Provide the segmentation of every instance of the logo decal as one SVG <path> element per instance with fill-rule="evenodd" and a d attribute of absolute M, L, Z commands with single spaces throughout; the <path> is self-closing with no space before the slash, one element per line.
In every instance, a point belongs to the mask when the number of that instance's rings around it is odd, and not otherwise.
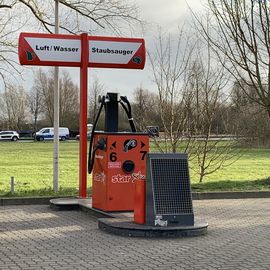
<path fill-rule="evenodd" d="M 26 56 L 28 61 L 33 61 L 35 57 L 35 54 L 31 52 L 27 51 L 26 52 Z"/>
<path fill-rule="evenodd" d="M 121 184 L 130 183 L 131 181 L 132 180 L 130 175 L 122 175 L 119 174 L 112 176 L 112 183 L 117 183 Z"/>
<path fill-rule="evenodd" d="M 142 63 L 142 59 L 138 56 L 134 56 L 136 57 L 133 57 L 132 61 L 137 64 L 140 65 Z"/>
<path fill-rule="evenodd" d="M 142 180 L 146 178 L 145 175 L 142 174 L 140 170 L 138 173 L 133 173 L 132 176 L 132 182 L 136 181 L 137 180 L 141 180 L 142 178 Z"/>
<path fill-rule="evenodd" d="M 168 225 L 168 221 L 162 220 L 162 216 L 156 216 L 155 223 L 154 225 L 156 226 L 167 227 Z"/>
<path fill-rule="evenodd" d="M 105 183 L 106 179 L 106 176 L 104 172 L 100 172 L 102 173 L 95 173 L 93 179 L 94 181 L 99 182 Z"/>
<path fill-rule="evenodd" d="M 131 175 L 123 175 L 119 174 L 115 175 L 112 176 L 112 183 L 117 184 L 117 183 L 121 184 L 130 183 L 134 183 L 136 179 L 137 180 L 140 179 L 144 179 L 147 177 L 141 173 L 141 171 L 140 171 L 136 173 L 134 173 Z"/>
<path fill-rule="evenodd" d="M 128 152 L 127 151 L 132 149 L 136 147 L 137 145 L 137 141 L 134 139 L 129 139 L 131 140 L 126 140 L 124 143 L 124 152 Z"/>

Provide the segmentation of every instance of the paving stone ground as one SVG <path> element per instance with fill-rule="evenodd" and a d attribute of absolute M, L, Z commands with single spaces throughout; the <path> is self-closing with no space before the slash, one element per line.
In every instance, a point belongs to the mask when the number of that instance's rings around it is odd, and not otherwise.
<path fill-rule="evenodd" d="M 98 230 L 96 220 L 83 211 L 53 211 L 47 205 L 9 206 L 0 207 L 0 270 L 23 269 L 43 270 L 62 269 L 66 270 L 93 269 L 121 269 L 125 270 L 134 269 L 181 269 L 212 270 L 216 269 L 231 270 L 251 269 L 256 270 L 270 270 L 270 199 L 241 199 L 237 200 L 208 200 L 194 201 L 195 219 L 202 219 L 209 222 L 208 235 L 193 238 L 159 239 L 127 238 L 108 234 Z"/>

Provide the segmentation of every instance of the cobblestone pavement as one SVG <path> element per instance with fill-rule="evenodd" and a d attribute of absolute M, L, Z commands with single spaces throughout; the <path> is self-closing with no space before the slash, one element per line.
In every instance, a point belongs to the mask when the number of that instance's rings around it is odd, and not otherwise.
<path fill-rule="evenodd" d="M 208 235 L 193 238 L 159 239 L 127 238 L 108 234 L 97 229 L 97 221 L 84 212 L 76 211 L 55 212 L 45 205 L 17 206 L 10 206 L 0 207 L 0 269 L 31 269 L 35 270 L 50 269 L 110 269 L 121 269 L 125 270 L 134 269 L 196 269 L 200 270 L 209 269 L 237 270 L 244 269 L 270 269 L 270 199 L 241 199 L 237 200 L 210 200 L 194 201 L 195 218 L 203 219 L 209 222 Z"/>

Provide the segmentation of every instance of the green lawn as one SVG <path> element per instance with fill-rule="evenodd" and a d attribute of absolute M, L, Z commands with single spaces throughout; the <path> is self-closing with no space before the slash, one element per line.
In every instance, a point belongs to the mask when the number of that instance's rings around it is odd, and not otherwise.
<path fill-rule="evenodd" d="M 223 169 L 209 176 L 206 180 L 214 181 L 217 180 L 252 180 L 265 178 L 270 176 L 270 149 L 242 149 L 241 158 L 230 166 Z"/>
<path fill-rule="evenodd" d="M 52 176 L 53 142 L 0 142 L 0 196 L 10 196 L 10 177 L 15 176 L 15 185 L 16 196 L 37 195 L 52 195 Z M 206 177 L 203 184 L 198 184 L 198 178 L 192 170 L 190 170 L 192 185 L 194 191 L 233 190 L 270 190 L 270 149 L 244 149 L 242 155 L 235 163 L 216 172 Z M 79 143 L 75 141 L 60 142 L 60 160 L 59 169 L 60 175 L 59 179 L 60 195 L 76 195 L 78 189 L 79 147 Z M 91 188 L 91 177 L 88 177 L 88 187 Z"/>
<path fill-rule="evenodd" d="M 213 186 L 213 187 L 217 184 L 218 189 L 223 189 L 227 187 L 231 186 L 231 189 L 244 189 L 246 184 L 251 186 L 247 189 L 252 189 L 252 185 L 258 186 L 255 189 L 261 189 L 270 188 L 269 184 L 270 178 L 270 149 L 253 149 L 241 149 L 240 158 L 236 162 L 229 166 L 225 167 L 210 175 L 205 177 L 204 181 L 206 186 L 210 187 Z M 190 173 L 191 173 L 192 182 L 196 184 L 198 178 L 191 169 Z M 264 185 L 264 182 L 268 183 L 268 187 Z M 263 185 L 260 186 L 260 181 Z"/>
<path fill-rule="evenodd" d="M 15 190 L 21 194 L 28 193 L 32 193 L 39 190 L 41 194 L 52 194 L 53 164 L 53 142 L 20 142 L 16 143 L 12 142 L 0 142 L 0 196 L 8 192 L 10 189 L 9 185 L 11 176 L 15 176 Z M 68 189 L 71 194 L 75 193 L 78 188 L 79 148 L 78 142 L 60 142 L 59 151 L 59 185 L 60 189 L 65 189 L 64 194 Z"/>

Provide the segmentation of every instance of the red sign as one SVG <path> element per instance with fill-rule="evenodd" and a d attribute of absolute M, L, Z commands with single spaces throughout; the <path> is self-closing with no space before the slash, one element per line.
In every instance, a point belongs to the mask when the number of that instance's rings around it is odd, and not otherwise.
<path fill-rule="evenodd" d="M 82 54 L 81 47 L 81 36 L 57 34 L 22 33 L 20 33 L 18 48 L 20 64 L 25 65 L 52 66 L 61 66 L 80 67 Z M 145 64 L 145 46 L 144 39 L 131 38 L 106 37 L 88 36 L 88 42 L 89 52 L 88 67 L 103 68 L 114 68 L 137 69 L 143 69 Z"/>

